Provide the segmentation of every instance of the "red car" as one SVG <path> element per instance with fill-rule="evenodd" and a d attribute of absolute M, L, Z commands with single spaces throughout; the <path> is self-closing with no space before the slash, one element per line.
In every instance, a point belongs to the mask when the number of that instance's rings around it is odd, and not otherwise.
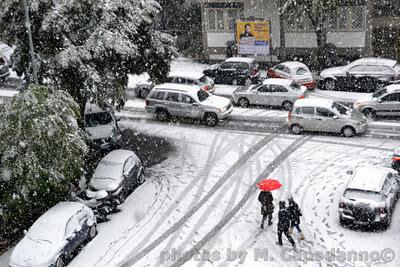
<path fill-rule="evenodd" d="M 284 62 L 277 65 L 271 68 L 267 68 L 267 77 L 272 78 L 279 78 L 290 79 L 295 81 L 299 84 L 304 86 L 308 89 L 313 89 L 316 87 L 316 83 L 309 68 L 304 64 L 300 62 L 294 61 L 289 62 Z"/>

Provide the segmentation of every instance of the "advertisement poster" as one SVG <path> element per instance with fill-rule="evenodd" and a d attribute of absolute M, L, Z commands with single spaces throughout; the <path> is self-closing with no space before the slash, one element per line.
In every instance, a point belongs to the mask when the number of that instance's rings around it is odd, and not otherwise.
<path fill-rule="evenodd" d="M 257 54 L 258 55 L 270 55 L 270 21 L 237 21 L 236 28 L 236 37 L 238 45 L 238 53 L 241 55 Z"/>

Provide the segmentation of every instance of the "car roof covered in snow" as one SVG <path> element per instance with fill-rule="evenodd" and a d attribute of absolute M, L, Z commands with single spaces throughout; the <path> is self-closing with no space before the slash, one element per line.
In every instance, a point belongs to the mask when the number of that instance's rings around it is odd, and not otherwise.
<path fill-rule="evenodd" d="M 377 58 L 370 57 L 366 58 L 362 58 L 354 61 L 353 64 L 355 63 L 368 64 L 368 63 L 371 64 L 385 65 L 387 66 L 394 67 L 397 63 L 397 61 L 395 60 L 383 58 Z"/>
<path fill-rule="evenodd" d="M 251 63 L 255 61 L 255 59 L 254 58 L 246 57 L 233 57 L 226 59 L 225 63 L 226 62 L 240 62 Z"/>
<path fill-rule="evenodd" d="M 163 83 L 165 84 L 158 85 L 154 87 L 152 91 L 157 90 L 165 90 L 178 91 L 182 92 L 189 93 L 197 92 L 201 88 L 197 85 L 189 85 L 183 84 L 167 83 Z"/>
<path fill-rule="evenodd" d="M 331 108 L 334 102 L 335 101 L 329 100 L 331 99 L 313 98 L 307 98 L 303 99 L 299 99 L 295 101 L 294 106 L 297 107 L 316 107 Z"/>
<path fill-rule="evenodd" d="M 294 81 L 290 79 L 274 78 L 267 78 L 269 79 L 265 79 L 263 82 L 264 85 L 271 84 L 287 86 L 290 86 L 293 82 Z"/>
<path fill-rule="evenodd" d="M 307 69 L 308 71 L 308 68 L 304 63 L 296 61 L 286 61 L 288 62 L 283 62 L 278 65 L 282 65 L 286 66 L 291 69 L 302 67 Z"/>
<path fill-rule="evenodd" d="M 204 74 L 200 72 L 198 73 L 172 73 L 167 76 L 170 77 L 178 77 L 182 78 L 198 80 L 204 76 Z"/>
<path fill-rule="evenodd" d="M 110 152 L 103 158 L 102 159 L 101 161 L 104 161 L 116 163 L 124 163 L 129 157 L 134 156 L 136 157 L 136 155 L 133 151 L 121 149 L 117 149 Z"/>
<path fill-rule="evenodd" d="M 387 93 L 391 93 L 395 92 L 400 91 L 400 84 L 392 84 L 385 87 L 385 88 L 387 92 Z"/>
<path fill-rule="evenodd" d="M 386 168 L 380 167 L 357 167 L 353 176 L 349 182 L 347 188 L 351 189 L 355 189 L 367 191 L 380 192 L 384 183 L 384 179 L 388 173 L 393 172 L 392 170 Z"/>

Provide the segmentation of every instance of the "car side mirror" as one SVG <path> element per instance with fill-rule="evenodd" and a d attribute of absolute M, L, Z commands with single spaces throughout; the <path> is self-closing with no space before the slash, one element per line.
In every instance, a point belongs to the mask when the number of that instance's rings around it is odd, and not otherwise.
<path fill-rule="evenodd" d="M 353 175 L 354 172 L 351 170 L 349 170 L 345 172 L 347 173 L 345 174 L 349 175 Z"/>

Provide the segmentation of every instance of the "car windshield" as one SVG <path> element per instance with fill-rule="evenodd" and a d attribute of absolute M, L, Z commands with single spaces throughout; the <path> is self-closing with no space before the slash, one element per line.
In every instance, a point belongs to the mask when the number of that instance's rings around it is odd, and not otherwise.
<path fill-rule="evenodd" d="M 202 90 L 199 90 L 197 93 L 198 98 L 200 102 L 202 102 L 206 100 L 209 96 L 210 95 L 206 92 Z"/>
<path fill-rule="evenodd" d="M 383 196 L 380 192 L 368 191 L 361 190 L 357 189 L 347 189 L 344 194 L 345 197 L 349 199 L 365 199 L 374 201 L 379 202 L 383 200 Z"/>
<path fill-rule="evenodd" d="M 373 93 L 372 97 L 375 98 L 377 98 L 385 94 L 387 91 L 384 87 L 383 89 L 381 89 Z"/>
<path fill-rule="evenodd" d="M 101 112 L 99 113 L 86 114 L 85 116 L 85 119 L 86 127 L 95 127 L 99 125 L 106 125 L 112 122 L 112 118 L 109 112 Z"/>
<path fill-rule="evenodd" d="M 297 91 L 298 91 L 302 88 L 301 87 L 297 82 L 293 82 L 291 85 L 291 88 Z"/>
<path fill-rule="evenodd" d="M 332 106 L 332 110 L 333 109 L 339 112 L 340 115 L 344 115 L 348 114 L 349 110 L 349 109 L 342 105 L 336 102 L 333 102 Z"/>
<path fill-rule="evenodd" d="M 109 179 L 116 180 L 122 176 L 122 174 L 123 164 L 119 162 L 111 162 L 102 160 L 100 163 L 96 168 L 94 176 L 98 179 Z"/>

